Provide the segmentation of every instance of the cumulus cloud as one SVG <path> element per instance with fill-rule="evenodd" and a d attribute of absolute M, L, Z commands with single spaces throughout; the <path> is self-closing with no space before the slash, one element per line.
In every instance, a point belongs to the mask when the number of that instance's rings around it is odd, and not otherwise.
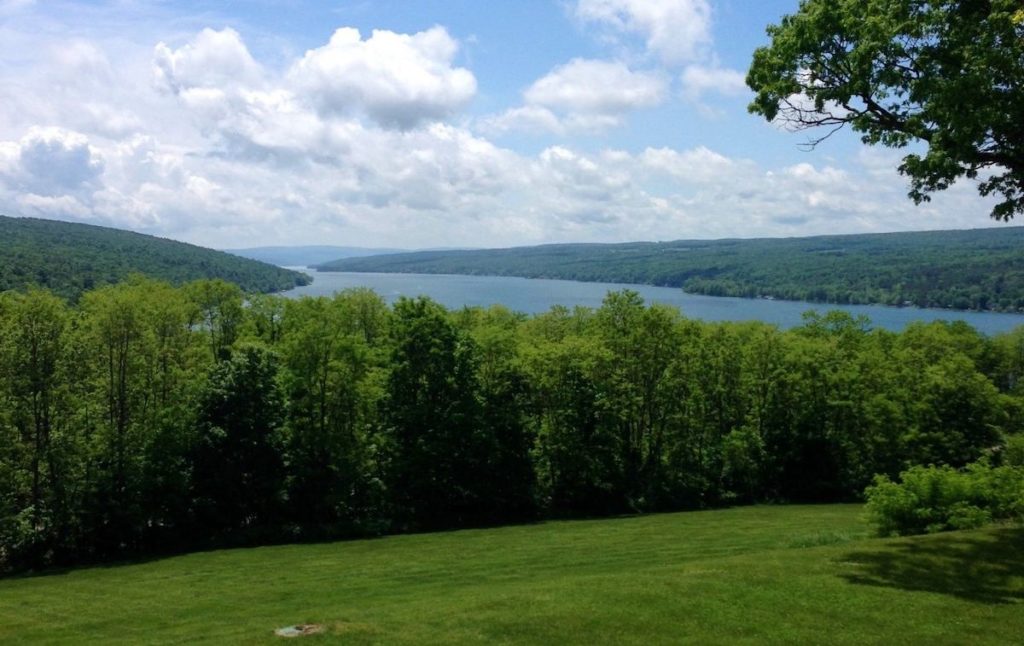
<path fill-rule="evenodd" d="M 310 99 L 321 113 L 345 115 L 362 112 L 382 125 L 407 129 L 426 121 L 445 119 L 464 107 L 475 95 L 477 87 L 474 75 L 468 69 L 452 66 L 459 45 L 442 26 L 414 34 L 403 34 L 377 29 L 365 41 L 355 28 L 338 29 L 325 46 L 308 51 L 293 67 L 288 75 L 298 92 Z"/>
<path fill-rule="evenodd" d="M 103 164 L 89 144 L 86 138 L 80 134 L 55 128 L 37 128 L 28 132 L 16 146 L 16 153 L 8 163 L 7 180 L 27 193 L 43 196 L 61 196 L 75 193 L 93 186 L 103 172 Z"/>
<path fill-rule="evenodd" d="M 661 59 L 665 64 L 676 65 L 699 60 L 705 57 L 712 41 L 711 34 L 712 10 L 708 0 L 578 0 L 575 9 L 576 18 L 586 23 L 594 23 L 617 35 L 632 35 L 640 37 L 644 41 L 647 51 Z"/>
<path fill-rule="evenodd" d="M 745 80 L 745 75 L 738 71 L 722 67 L 695 64 L 687 66 L 681 75 L 681 80 L 684 94 L 689 100 L 698 101 L 707 93 L 715 93 L 730 96 L 742 95 L 748 91 Z"/>
<path fill-rule="evenodd" d="M 484 122 L 485 129 L 498 132 L 510 130 L 546 131 L 560 134 L 576 131 L 600 131 L 620 124 L 627 112 L 660 104 L 667 93 L 668 82 L 663 74 L 651 71 L 632 71 L 623 62 L 582 59 L 578 58 L 556 68 L 535 82 L 523 93 L 524 105 L 507 111 Z"/>
<path fill-rule="evenodd" d="M 682 97 L 704 116 L 713 117 L 720 114 L 708 101 L 710 95 L 733 97 L 746 92 L 744 73 L 722 66 L 715 52 L 711 30 L 712 24 L 712 9 L 708 0 L 577 0 L 574 10 L 575 17 L 585 24 L 597 25 L 608 39 L 623 44 L 627 52 L 634 48 L 629 46 L 630 36 L 642 40 L 645 54 L 655 59 L 668 69 L 680 71 L 679 82 Z"/>
<path fill-rule="evenodd" d="M 729 184 L 736 187 L 738 179 L 749 183 L 755 175 L 756 164 L 748 160 L 733 159 L 702 146 L 698 146 L 693 149 L 681 151 L 665 147 L 659 148 L 647 148 L 639 157 L 639 161 L 652 170 L 667 174 L 679 182 L 691 185 Z"/>
<path fill-rule="evenodd" d="M 262 76 L 261 67 L 253 58 L 238 32 L 230 28 L 217 31 L 208 28 L 203 30 L 184 46 L 173 50 L 163 42 L 157 44 L 154 51 L 153 60 L 157 85 L 176 94 L 186 93 L 198 89 L 217 90 L 238 85 L 249 86 L 257 84 Z"/>
<path fill-rule="evenodd" d="M 98 45 L 87 40 L 76 38 L 62 43 L 58 46 L 50 48 L 49 54 L 57 69 L 61 71 L 61 80 L 66 83 L 80 84 L 99 82 L 109 83 L 115 75 L 113 68 L 107 55 Z"/>
<path fill-rule="evenodd" d="M 557 68 L 531 85 L 524 93 L 526 103 L 581 113 L 615 114 L 642 107 L 649 107 L 662 102 L 666 91 L 666 81 L 662 75 L 652 72 L 633 72 L 622 62 L 574 59 L 568 63 Z"/>
<path fill-rule="evenodd" d="M 324 46 L 270 63 L 255 54 L 239 31 L 196 28 L 190 38 L 170 37 L 162 26 L 123 38 L 71 29 L 40 44 L 29 6 L 20 35 L 5 23 L 0 58 L 25 62 L 0 69 L 0 213 L 79 219 L 175 237 L 210 246 L 327 242 L 395 246 L 505 245 L 577 240 L 597 241 L 795 234 L 944 227 L 983 220 L 987 206 L 968 189 L 949 191 L 917 209 L 905 199 L 906 181 L 895 173 L 893 159 L 863 154 L 846 162 L 765 165 L 698 144 L 630 150 L 542 142 L 540 152 L 514 151 L 465 126 L 460 112 L 476 94 L 476 78 L 456 63 L 458 43 L 441 27 L 416 34 L 339 32 Z M 657 106 L 671 94 L 670 81 L 689 82 L 701 98 L 734 89 L 713 59 L 697 47 L 695 57 L 663 71 L 651 71 L 655 58 L 620 61 L 573 59 L 526 87 L 521 105 L 499 116 L 542 132 L 590 132 L 622 123 L 631 111 Z M 598 23 L 623 37 L 636 34 L 647 51 L 648 36 L 626 2 L 610 2 Z"/>
<path fill-rule="evenodd" d="M 484 118 L 480 123 L 480 127 L 484 132 L 497 134 L 509 131 L 522 131 L 536 133 L 549 133 L 564 134 L 567 128 L 562 119 L 547 107 L 525 105 L 511 108 L 499 114 Z"/>

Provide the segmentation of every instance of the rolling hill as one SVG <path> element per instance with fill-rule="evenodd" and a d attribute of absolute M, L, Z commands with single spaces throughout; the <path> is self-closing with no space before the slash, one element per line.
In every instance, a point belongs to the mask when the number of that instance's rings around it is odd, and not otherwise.
<path fill-rule="evenodd" d="M 310 246 L 271 246 L 235 249 L 223 249 L 227 253 L 284 267 L 311 266 L 343 258 L 362 257 L 384 254 L 393 254 L 407 251 L 402 249 L 376 248 L 314 245 Z"/>
<path fill-rule="evenodd" d="M 686 240 L 613 244 L 561 244 L 500 249 L 452 251 L 429 251 L 338 260 L 315 267 L 324 271 L 470 274 L 645 284 L 683 288 L 687 292 L 718 296 L 761 297 L 839 304 L 879 304 L 1005 311 L 1018 311 L 1024 308 L 1024 227 L 1002 227 L 989 229 L 824 236 L 777 239 Z"/>
<path fill-rule="evenodd" d="M 111 228 L 49 220 L 0 216 L 0 291 L 23 288 L 29 285 L 45 287 L 62 296 L 74 300 L 84 291 L 105 284 L 118 282 L 131 273 L 139 273 L 176 284 L 203 278 L 217 278 L 236 283 L 248 292 L 273 292 L 308 283 L 311 279 L 304 274 L 229 254 L 184 243 Z"/>

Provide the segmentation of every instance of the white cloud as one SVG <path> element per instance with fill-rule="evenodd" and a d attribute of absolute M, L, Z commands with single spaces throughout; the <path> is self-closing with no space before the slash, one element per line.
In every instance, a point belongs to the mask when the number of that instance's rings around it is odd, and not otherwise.
<path fill-rule="evenodd" d="M 638 108 L 655 106 L 663 100 L 667 89 L 666 79 L 660 74 L 652 72 L 633 72 L 622 62 L 579 59 L 574 59 L 567 64 L 557 67 L 548 74 L 535 82 L 525 91 L 524 96 L 527 104 L 563 110 L 570 113 L 617 114 Z"/>
<path fill-rule="evenodd" d="M 87 82 L 102 82 L 109 83 L 114 75 L 113 68 L 105 52 L 97 45 L 87 40 L 79 39 L 72 39 L 50 49 L 49 54 L 51 59 L 62 73 L 62 82 L 80 84 Z"/>
<path fill-rule="evenodd" d="M 309 98 L 321 113 L 329 115 L 349 115 L 363 112 L 379 124 L 407 129 L 423 122 L 445 119 L 464 107 L 476 94 L 476 79 L 468 69 L 451 66 L 459 45 L 441 26 L 411 35 L 376 29 L 368 39 L 363 40 L 358 30 L 351 28 L 338 29 L 325 46 L 308 51 L 290 70 L 289 79 L 300 94 Z"/>
<path fill-rule="evenodd" d="M 679 151 L 669 148 L 647 148 L 639 157 L 639 161 L 652 170 L 667 174 L 676 180 L 685 184 L 725 184 L 736 186 L 737 180 L 750 181 L 755 172 L 756 165 L 748 160 L 736 160 L 711 150 L 703 145 L 689 150 Z"/>
<path fill-rule="evenodd" d="M 487 132 L 502 132 L 510 130 L 543 131 L 558 134 L 573 132 L 599 132 L 621 124 L 626 114 L 631 111 L 656 106 L 663 101 L 668 89 L 668 81 L 662 73 L 648 71 L 632 71 L 623 62 L 582 59 L 574 59 L 568 63 L 557 67 L 526 89 L 523 94 L 525 104 L 484 120 L 481 127 Z"/>
<path fill-rule="evenodd" d="M 36 215 L 61 219 L 71 218 L 84 220 L 89 219 L 92 214 L 92 210 L 76 198 L 68 195 L 55 196 L 39 195 L 32 193 L 18 195 L 17 202 L 23 211 Z"/>
<path fill-rule="evenodd" d="M 492 133 L 501 133 L 509 131 L 522 131 L 534 133 L 546 133 L 565 134 L 566 128 L 562 120 L 552 111 L 546 107 L 525 105 L 509 109 L 502 113 L 483 119 L 480 124 L 481 131 Z"/>
<path fill-rule="evenodd" d="M 173 50 L 163 42 L 157 43 L 153 56 L 155 74 L 158 85 L 178 94 L 201 88 L 221 89 L 238 85 L 251 86 L 258 83 L 262 76 L 262 69 L 253 58 L 237 32 L 231 28 L 215 31 L 207 28 L 203 30 L 188 43 L 177 49 Z"/>
<path fill-rule="evenodd" d="M 616 34 L 640 36 L 644 41 L 647 51 L 669 65 L 679 65 L 705 58 L 712 41 L 711 33 L 712 11 L 708 0 L 578 0 L 575 9 L 575 16 L 585 23 L 595 23 Z"/>
<path fill-rule="evenodd" d="M 59 196 L 72 194 L 92 186 L 103 172 L 103 163 L 82 134 L 54 128 L 33 128 L 18 143 L 13 168 L 8 171 L 7 181 L 17 186 L 24 192 L 45 196 Z"/>
<path fill-rule="evenodd" d="M 829 166 L 819 169 L 809 163 L 804 162 L 783 169 L 783 173 L 803 184 L 815 187 L 833 188 L 849 182 L 849 174 L 845 171 Z"/>
<path fill-rule="evenodd" d="M 10 15 L 26 9 L 35 4 L 35 0 L 0 0 L 0 16 Z"/>
<path fill-rule="evenodd" d="M 713 66 L 694 64 L 686 67 L 681 76 L 681 80 L 684 96 L 693 101 L 698 102 L 706 93 L 715 93 L 728 96 L 742 95 L 748 91 L 743 73 L 735 70 Z"/>
<path fill-rule="evenodd" d="M 718 117 L 722 113 L 706 100 L 708 94 L 735 98 L 746 91 L 744 75 L 739 71 L 722 66 L 714 51 L 712 33 L 712 9 L 708 0 L 577 0 L 574 13 L 581 22 L 599 26 L 607 38 L 622 45 L 625 51 L 621 55 L 632 57 L 629 37 L 639 37 L 648 58 L 652 57 L 668 68 L 681 69 L 679 76 L 682 97 L 704 117 Z"/>
<path fill-rule="evenodd" d="M 455 41 L 440 27 L 419 34 L 374 33 L 360 38 L 354 31 L 305 54 L 256 56 L 239 32 L 188 27 L 191 36 L 159 29 L 144 34 L 52 27 L 41 36 L 32 13 L 43 9 L 23 8 L 26 16 L 16 34 L 10 22 L 0 27 L 0 61 L 20 61 L 0 67 L 0 213 L 77 219 L 174 237 L 210 246 L 300 244 L 314 241 L 383 246 L 511 245 L 566 240 L 664 239 L 949 227 L 983 223 L 988 203 L 963 186 L 936 196 L 935 202 L 916 208 L 905 198 L 906 182 L 894 172 L 895 160 L 865 153 L 846 162 L 778 163 L 773 168 L 700 145 L 658 146 L 636 151 L 542 142 L 540 153 L 515 152 L 462 125 L 459 112 L 476 94 L 473 72 L 458 67 Z M 591 132 L 623 122 L 630 111 L 658 105 L 668 94 L 668 74 L 641 70 L 619 61 L 575 60 L 554 68 L 524 92 L 522 105 L 492 119 L 506 126 L 565 134 Z M 692 83 L 708 99 L 731 84 L 710 78 L 719 72 L 689 72 Z M 685 62 L 671 73 L 685 79 L 686 69 L 717 70 L 713 56 Z M 636 34 L 623 13 L 621 29 L 606 21 L 607 28 Z"/>

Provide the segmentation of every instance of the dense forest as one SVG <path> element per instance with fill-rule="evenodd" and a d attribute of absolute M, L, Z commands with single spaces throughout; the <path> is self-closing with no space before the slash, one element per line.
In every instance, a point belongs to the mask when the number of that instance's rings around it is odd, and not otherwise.
<path fill-rule="evenodd" d="M 105 227 L 40 219 L 0 216 L 0 291 L 23 288 L 30 285 L 45 287 L 64 297 L 75 300 L 86 290 L 123 280 L 133 272 L 177 284 L 203 278 L 218 278 L 238 284 L 247 292 L 274 292 L 309 283 L 309 277 L 303 274 L 221 252 L 170 240 Z"/>
<path fill-rule="evenodd" d="M 642 284 L 684 288 L 688 292 L 717 296 L 760 297 L 838 304 L 878 304 L 1020 312 L 1024 304 L 1024 226 L 989 229 L 771 239 L 686 240 L 656 243 L 593 244 L 563 244 L 503 249 L 422 252 L 333 261 L 316 267 L 323 271 L 439 273 L 512 276 Z"/>
<path fill-rule="evenodd" d="M 382 254 L 400 253 L 404 250 L 389 248 L 369 248 L 314 245 L 308 246 L 274 246 L 232 249 L 223 249 L 227 253 L 283 267 L 307 267 L 343 258 L 360 257 Z"/>
<path fill-rule="evenodd" d="M 705 323 L 683 318 L 675 308 L 645 305 L 636 292 L 611 292 L 598 310 L 559 308 L 531 318 L 500 307 L 449 311 L 426 298 L 402 299 L 390 307 L 373 291 L 355 290 L 318 298 L 249 297 L 229 282 L 205 280 L 179 286 L 139 277 L 87 292 L 73 305 L 44 289 L 0 294 L 0 569 L 34 568 L 193 548 L 364 535 L 568 517 L 701 508 L 755 501 L 837 501 L 858 499 L 877 473 L 892 477 L 916 464 L 963 466 L 980 458 L 999 463 L 1007 443 L 1017 447 L 1024 418 L 1024 330 L 989 338 L 962 323 L 912 324 L 900 333 L 872 329 L 868 321 L 838 312 L 807 315 L 804 325 L 787 331 L 762 323 Z"/>

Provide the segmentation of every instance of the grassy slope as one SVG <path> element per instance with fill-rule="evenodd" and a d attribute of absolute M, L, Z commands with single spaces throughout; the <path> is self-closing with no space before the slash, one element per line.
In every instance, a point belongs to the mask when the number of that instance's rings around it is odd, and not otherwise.
<path fill-rule="evenodd" d="M 84 291 L 105 284 L 117 283 L 134 271 L 175 284 L 203 278 L 220 278 L 237 284 L 247 291 L 266 292 L 287 289 L 310 281 L 304 274 L 222 252 L 174 241 L 111 228 L 49 220 L 0 216 L 0 290 L 19 289 L 32 284 L 47 287 L 65 297 L 75 299 Z"/>
<path fill-rule="evenodd" d="M 309 640 L 352 643 L 802 643 L 1014 643 L 1024 632 L 1024 530 L 1006 527 L 901 540 L 867 539 L 859 506 L 749 507 L 745 508 L 597 521 L 567 522 L 318 545 L 273 547 L 196 554 L 135 565 L 77 570 L 64 574 L 0 581 L 0 642 L 158 642 L 202 639 L 220 642 L 272 642 L 272 628 L 299 622 L 322 622 L 330 632 Z"/>

